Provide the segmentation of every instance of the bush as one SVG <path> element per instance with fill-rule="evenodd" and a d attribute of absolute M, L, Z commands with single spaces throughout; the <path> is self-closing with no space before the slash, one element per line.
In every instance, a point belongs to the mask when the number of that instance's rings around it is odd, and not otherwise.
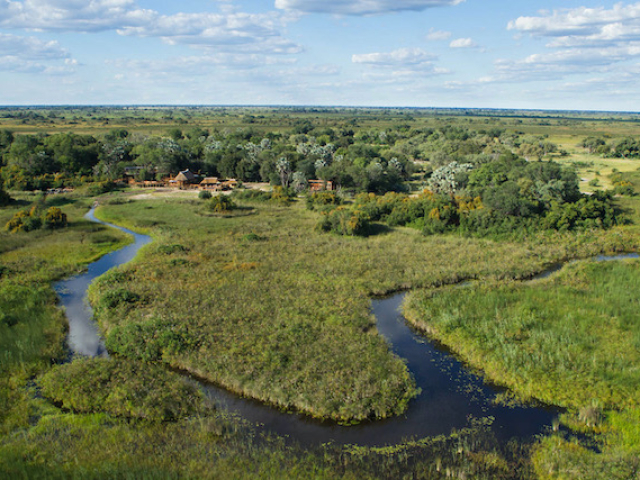
<path fill-rule="evenodd" d="M 369 217 L 360 210 L 351 210 L 344 207 L 339 207 L 324 214 L 318 226 L 319 230 L 336 233 L 340 235 L 359 236 L 366 236 L 370 231 L 370 226 Z"/>
<path fill-rule="evenodd" d="M 230 211 L 236 208 L 236 205 L 228 195 L 219 195 L 210 199 L 208 203 L 208 208 L 213 211 L 220 213 Z"/>
<path fill-rule="evenodd" d="M 42 221 L 35 213 L 34 208 L 30 211 L 23 210 L 16 213 L 11 220 L 7 223 L 5 227 L 10 233 L 27 232 L 39 229 L 42 225 Z"/>
<path fill-rule="evenodd" d="M 61 209 L 57 207 L 50 207 L 46 212 L 44 216 L 43 222 L 46 229 L 54 229 L 63 228 L 67 226 L 67 214 L 63 213 Z"/>
<path fill-rule="evenodd" d="M 320 192 L 315 192 L 307 196 L 306 201 L 306 208 L 313 211 L 316 207 L 337 206 L 342 203 L 342 199 L 338 197 L 336 193 L 332 191 L 322 191 Z"/>
<path fill-rule="evenodd" d="M 207 200 L 212 198 L 212 193 L 206 190 L 203 190 L 199 192 L 198 197 L 199 199 L 203 200 Z"/>
<path fill-rule="evenodd" d="M 279 186 L 275 186 L 271 194 L 271 201 L 283 205 L 287 205 L 291 203 L 296 196 L 296 194 L 293 190 Z"/>
<path fill-rule="evenodd" d="M 91 196 L 96 196 L 113 191 L 117 188 L 116 182 L 108 181 L 104 181 L 102 182 L 97 182 L 89 185 L 87 189 L 87 193 Z"/>
<path fill-rule="evenodd" d="M 96 413 L 103 412 L 115 416 L 153 423 L 174 421 L 196 413 L 202 406 L 202 394 L 179 375 L 165 370 L 160 367 L 117 358 L 102 358 L 86 359 L 80 358 L 69 364 L 58 366 L 41 378 L 39 382 L 44 396 L 62 405 L 63 408 L 79 413 Z"/>
<path fill-rule="evenodd" d="M 248 233 L 250 234 L 243 235 L 242 239 L 243 241 L 252 242 L 256 242 L 264 240 L 264 238 L 257 234 L 253 233 Z"/>
<path fill-rule="evenodd" d="M 635 196 L 636 192 L 632 183 L 625 181 L 621 181 L 614 183 L 614 187 L 613 191 L 615 195 L 631 196 Z"/>
<path fill-rule="evenodd" d="M 244 201 L 265 202 L 271 200 L 271 193 L 259 190 L 236 190 L 231 193 L 233 198 Z"/>
<path fill-rule="evenodd" d="M 174 253 L 184 253 L 188 252 L 188 248 L 183 245 L 179 244 L 165 244 L 157 246 L 157 252 L 166 255 L 170 255 Z"/>

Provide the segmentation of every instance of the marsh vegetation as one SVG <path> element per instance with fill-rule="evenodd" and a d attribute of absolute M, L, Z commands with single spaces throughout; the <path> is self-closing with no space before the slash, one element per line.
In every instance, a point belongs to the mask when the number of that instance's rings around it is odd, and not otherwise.
<path fill-rule="evenodd" d="M 75 124 L 54 118 L 55 129 L 75 132 L 50 135 L 53 124 L 33 115 L 2 118 L 1 142 L 5 205 L 0 210 L 0 225 L 5 225 L 20 211 L 59 209 L 66 215 L 66 228 L 0 232 L 0 461 L 3 474 L 26 478 L 159 477 L 323 477 L 510 478 L 632 478 L 638 470 L 637 365 L 637 262 L 573 264 L 549 279 L 520 283 L 558 262 L 638 249 L 637 166 L 628 159 L 608 159 L 579 142 L 604 128 L 611 136 L 609 143 L 638 134 L 634 121 L 607 121 L 592 118 L 542 119 L 532 115 L 472 118 L 415 112 L 353 111 L 176 111 L 170 120 L 159 110 L 133 121 L 117 110 L 104 110 L 107 125 L 71 110 Z M 416 392 L 412 374 L 378 334 L 369 310 L 371 296 L 410 289 L 407 316 L 493 380 L 508 385 L 515 395 L 566 407 L 565 424 L 593 438 L 599 449 L 587 449 L 571 436 L 550 435 L 531 445 L 500 445 L 483 426 L 383 449 L 331 446 L 308 450 L 264 433 L 216 409 L 166 367 L 188 371 L 228 389 L 282 408 L 344 423 L 401 415 Z M 66 323 L 50 284 L 129 241 L 125 235 L 81 218 L 99 194 L 99 218 L 154 236 L 131 264 L 105 274 L 90 290 L 96 316 L 113 359 L 77 360 L 64 366 Z M 141 198 L 114 182 L 128 166 L 144 177 L 189 167 L 203 172 L 272 183 L 273 191 L 242 190 L 228 198 Z M 441 221 L 446 205 L 431 205 L 417 193 L 430 186 L 453 163 L 474 165 L 453 173 L 454 190 L 446 192 L 459 217 L 443 229 L 432 228 L 436 206 Z M 316 227 L 334 210 L 363 212 L 368 236 L 334 235 Z M 613 191 L 584 198 L 578 190 L 594 162 L 617 162 L 615 176 L 598 175 Z M 339 194 L 320 194 L 305 201 L 295 190 L 296 172 L 339 184 Z M 462 201 L 469 212 L 474 205 L 505 216 L 474 231 L 459 227 Z M 43 196 L 31 190 L 75 186 L 76 192 Z M 351 214 L 337 214 L 328 224 L 353 229 Z M 502 199 L 516 202 L 513 212 L 500 212 L 502 188 L 512 193 Z M 548 178 L 534 177 L 535 166 L 557 172 Z M 462 295 L 450 286 L 472 280 Z"/>

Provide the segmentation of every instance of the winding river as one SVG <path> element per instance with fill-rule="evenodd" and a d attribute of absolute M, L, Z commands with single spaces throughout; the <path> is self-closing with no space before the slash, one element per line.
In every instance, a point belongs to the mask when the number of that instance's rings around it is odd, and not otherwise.
<path fill-rule="evenodd" d="M 389 344 L 394 353 L 404 358 L 422 393 L 412 401 L 404 415 L 381 421 L 365 422 L 355 426 L 344 426 L 312 419 L 302 414 L 286 413 L 250 399 L 245 399 L 213 385 L 200 383 L 204 391 L 219 407 L 252 423 L 267 431 L 286 437 L 302 445 L 315 445 L 327 443 L 379 446 L 396 444 L 405 440 L 450 433 L 454 430 L 470 426 L 473 419 L 490 418 L 493 435 L 502 443 L 514 438 L 525 439 L 548 430 L 559 413 L 557 409 L 542 406 L 510 407 L 494 404 L 493 399 L 502 390 L 487 384 L 477 375 L 471 372 L 446 349 L 418 334 L 406 324 L 399 311 L 405 293 L 400 293 L 385 299 L 372 301 L 372 310 L 377 320 L 377 329 Z M 151 238 L 96 219 L 93 208 L 85 217 L 90 220 L 116 228 L 133 236 L 135 242 L 92 263 L 84 274 L 56 283 L 55 288 L 66 311 L 70 327 L 68 342 L 73 355 L 108 356 L 107 351 L 92 318 L 92 311 L 86 299 L 87 288 L 92 281 L 110 269 L 130 261 L 141 247 L 149 243 Z M 597 258 L 601 260 L 623 258 L 628 256 Z"/>

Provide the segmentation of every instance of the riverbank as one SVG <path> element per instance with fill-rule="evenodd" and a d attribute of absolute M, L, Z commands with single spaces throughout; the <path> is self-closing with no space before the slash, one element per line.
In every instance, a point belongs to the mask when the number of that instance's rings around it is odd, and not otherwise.
<path fill-rule="evenodd" d="M 300 204 L 287 207 L 252 204 L 252 215 L 224 218 L 203 216 L 204 206 L 197 201 L 145 200 L 104 205 L 98 213 L 102 219 L 136 228 L 152 228 L 158 243 L 146 251 L 136 264 L 104 276 L 92 287 L 91 298 L 110 349 L 120 354 L 147 360 L 159 359 L 179 369 L 190 371 L 228 389 L 282 408 L 298 410 L 314 416 L 348 422 L 387 417 L 401 413 L 415 393 L 412 379 L 401 360 L 389 353 L 387 345 L 376 333 L 369 311 L 370 296 L 406 288 L 429 287 L 477 278 L 525 278 L 566 257 L 626 247 L 627 237 L 597 233 L 603 243 L 595 243 L 593 235 L 557 235 L 540 245 L 540 238 L 519 244 L 458 237 L 425 237 L 411 229 L 395 229 L 366 239 L 339 237 L 315 232 L 318 214 L 304 210 Z M 152 332 L 172 332 L 169 338 Z"/>
<path fill-rule="evenodd" d="M 463 293 L 452 289 L 412 292 L 404 307 L 404 313 L 412 324 L 450 347 L 468 363 L 482 372 L 489 379 L 511 389 L 519 399 L 535 399 L 569 408 L 569 413 L 562 418 L 570 427 L 598 436 L 603 452 L 599 454 L 558 437 L 545 439 L 534 457 L 541 476 L 546 479 L 550 472 L 577 470 L 583 473 L 575 478 L 627 478 L 622 472 L 637 469 L 637 455 L 640 451 L 640 437 L 636 424 L 640 393 L 640 325 L 637 320 L 638 308 L 637 286 L 640 282 L 640 260 L 629 258 L 612 261 L 593 260 L 569 264 L 548 278 L 522 283 L 504 282 L 470 286 Z"/>

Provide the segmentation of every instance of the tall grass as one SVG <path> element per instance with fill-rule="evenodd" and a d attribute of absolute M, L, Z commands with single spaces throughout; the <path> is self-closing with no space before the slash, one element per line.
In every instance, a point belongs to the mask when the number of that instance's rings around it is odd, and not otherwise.
<path fill-rule="evenodd" d="M 0 228 L 0 433 L 10 431 L 18 427 L 27 425 L 32 414 L 32 396 L 27 387 L 34 375 L 48 369 L 52 364 L 66 358 L 65 340 L 67 329 L 67 323 L 63 313 L 56 306 L 57 298 L 52 286 L 52 282 L 77 272 L 85 265 L 112 249 L 125 244 L 128 240 L 126 236 L 99 225 L 92 224 L 82 218 L 88 203 L 79 198 L 69 197 L 48 198 L 44 205 L 55 204 L 61 206 L 70 218 L 69 227 L 58 231 L 41 231 L 11 234 Z M 38 197 L 24 195 L 18 198 L 21 203 L 0 209 L 0 224 L 4 224 L 19 209 L 23 208 Z"/>
<path fill-rule="evenodd" d="M 375 325 L 369 313 L 369 297 L 402 289 L 439 286 L 477 278 L 526 278 L 561 258 L 627 248 L 636 240 L 622 231 L 618 234 L 598 233 L 601 244 L 595 242 L 591 232 L 581 236 L 555 235 L 533 238 L 518 244 L 448 236 L 425 237 L 412 230 L 400 228 L 366 238 L 344 238 L 314 231 L 319 213 L 306 211 L 301 203 L 288 207 L 252 204 L 251 214 L 227 218 L 211 217 L 197 201 L 150 200 L 106 205 L 97 212 L 105 220 L 152 232 L 157 242 L 143 250 L 138 260 L 120 271 L 105 275 L 92 288 L 91 297 L 110 349 L 124 355 L 163 362 L 190 371 L 234 391 L 281 407 L 298 409 L 315 416 L 351 421 L 372 417 L 382 418 L 402 412 L 414 392 L 413 382 L 402 361 L 392 355 L 383 339 L 375 334 Z M 138 299 L 113 302 L 113 295 Z M 246 240 L 252 235 L 259 237 L 260 241 Z"/>

